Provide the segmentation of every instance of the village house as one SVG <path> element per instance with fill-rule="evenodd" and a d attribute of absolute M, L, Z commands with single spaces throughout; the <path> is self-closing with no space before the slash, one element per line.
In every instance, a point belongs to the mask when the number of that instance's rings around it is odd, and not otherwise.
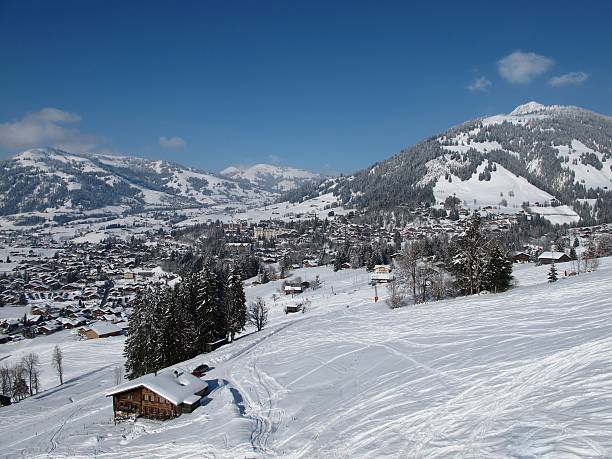
<path fill-rule="evenodd" d="M 179 416 L 183 413 L 190 413 L 200 405 L 202 399 L 209 391 L 208 384 L 190 373 L 178 368 L 175 368 L 162 373 L 148 374 L 125 383 L 118 386 L 105 395 L 113 397 L 113 408 L 115 419 L 134 417 L 144 417 L 154 419 L 169 419 Z"/>
<path fill-rule="evenodd" d="M 538 260 L 539 264 L 546 265 L 554 263 L 563 263 L 571 261 L 571 259 L 568 255 L 563 252 L 544 252 L 538 256 Z"/>
<path fill-rule="evenodd" d="M 528 263 L 530 260 L 530 255 L 524 252 L 516 252 L 513 258 L 515 263 Z"/>
<path fill-rule="evenodd" d="M 287 285 L 284 287 L 284 291 L 286 295 L 288 295 L 299 294 L 303 292 L 303 290 L 302 286 Z"/>
<path fill-rule="evenodd" d="M 104 337 L 117 336 L 122 334 L 123 330 L 119 327 L 112 323 L 99 321 L 94 323 L 87 327 L 82 328 L 78 333 L 89 339 L 106 338 Z"/>

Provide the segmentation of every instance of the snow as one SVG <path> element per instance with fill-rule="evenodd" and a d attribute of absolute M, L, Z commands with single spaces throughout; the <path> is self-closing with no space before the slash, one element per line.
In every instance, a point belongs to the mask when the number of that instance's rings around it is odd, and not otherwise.
<path fill-rule="evenodd" d="M 333 272 L 329 267 L 296 270 L 304 280 L 320 274 L 324 287 L 306 294 L 313 305 L 303 314 L 283 315 L 281 303 L 293 300 L 284 296 L 275 305 L 269 296 L 278 291 L 280 281 L 247 288 L 249 299 L 262 296 L 272 308 L 270 325 L 259 333 L 248 332 L 233 343 L 180 365 L 190 369 L 204 361 L 214 367 L 204 378 L 212 390 L 205 405 L 170 422 L 143 420 L 113 424 L 111 401 L 104 396 L 113 386 L 113 366 L 121 360 L 122 338 L 73 342 L 66 332 L 0 347 L 0 357 L 11 362 L 30 350 L 41 354 L 44 393 L 3 409 L 0 424 L 3 455 L 37 457 L 305 457 L 533 457 L 554 458 L 609 457 L 612 451 L 612 314 L 608 301 L 612 294 L 612 259 L 603 259 L 599 271 L 546 283 L 546 267 L 520 266 L 515 270 L 520 286 L 504 294 L 475 296 L 389 310 L 383 302 L 375 303 L 365 270 Z M 64 387 L 56 387 L 49 361 L 55 341 L 63 346 L 67 373 Z"/>
<path fill-rule="evenodd" d="M 189 400 L 198 401 L 193 399 L 193 395 L 206 389 L 208 385 L 199 378 L 192 375 L 184 369 L 179 367 L 173 367 L 156 374 L 152 373 L 143 376 L 117 386 L 107 393 L 106 396 L 110 396 L 139 387 L 145 387 L 177 405 Z"/>
<path fill-rule="evenodd" d="M 245 180 L 254 185 L 263 185 L 266 181 L 271 180 L 274 182 L 273 190 L 286 191 L 296 188 L 303 181 L 317 178 L 321 176 L 312 172 L 291 167 L 266 164 L 256 164 L 252 166 L 244 167 L 230 166 L 221 171 L 220 175 L 237 180 Z"/>
<path fill-rule="evenodd" d="M 541 207 L 533 206 L 529 208 L 530 213 L 538 214 L 549 220 L 553 224 L 560 224 L 558 225 L 577 223 L 580 219 L 577 213 L 569 206 L 565 205 L 553 207 Z"/>
<path fill-rule="evenodd" d="M 545 105 L 532 101 L 518 106 L 508 114 L 501 114 L 483 118 L 482 121 L 483 126 L 486 126 L 506 122 L 523 125 L 534 119 L 540 119 L 548 117 L 556 113 L 561 112 L 582 111 L 582 109 L 573 106 L 551 105 Z"/>
<path fill-rule="evenodd" d="M 558 251 L 552 252 L 548 251 L 546 251 L 541 253 L 538 257 L 538 259 L 542 260 L 543 259 L 551 259 L 558 260 L 566 253 L 564 252 Z"/>
<path fill-rule="evenodd" d="M 87 328 L 93 331 L 98 335 L 108 334 L 113 333 L 121 333 L 121 328 L 114 324 L 109 322 L 97 321 L 89 326 Z"/>
<path fill-rule="evenodd" d="M 491 181 L 479 181 L 478 176 L 489 164 L 488 160 L 483 162 L 469 180 L 463 181 L 458 176 L 452 175 L 452 183 L 445 180 L 443 175 L 438 179 L 433 190 L 436 202 L 442 202 L 449 196 L 455 195 L 472 206 L 475 199 L 478 206 L 498 206 L 503 198 L 508 202 L 508 206 L 520 211 L 522 203 L 526 201 L 533 202 L 544 202 L 552 200 L 553 196 L 531 184 L 524 178 L 515 175 L 499 164 L 496 164 L 496 171 L 491 171 Z M 509 195 L 512 191 L 514 196 Z"/>
<path fill-rule="evenodd" d="M 292 203 L 287 201 L 259 207 L 246 208 L 242 206 L 231 210 L 224 206 L 217 206 L 207 209 L 199 209 L 194 216 L 181 222 L 176 226 L 191 226 L 200 223 L 210 222 L 218 220 L 224 222 L 241 221 L 256 222 L 268 220 L 282 220 L 286 221 L 293 220 L 311 219 L 315 217 L 322 219 L 327 218 L 330 211 L 337 215 L 346 214 L 352 210 L 339 206 L 339 199 L 330 192 L 298 203 Z M 339 207 L 330 207 L 335 204 Z"/>
<path fill-rule="evenodd" d="M 569 156 L 569 162 L 563 164 L 564 168 L 574 171 L 575 175 L 575 183 L 582 183 L 588 188 L 593 188 L 612 189 L 612 172 L 609 162 L 604 162 L 603 154 L 588 147 L 574 138 L 571 143 L 571 149 L 568 145 L 555 146 L 561 156 Z M 592 166 L 583 164 L 580 159 L 581 155 L 585 153 L 594 153 L 603 164 L 602 170 L 599 170 Z M 573 160 L 576 160 L 578 164 L 572 164 Z"/>
<path fill-rule="evenodd" d="M 512 116 L 518 116 L 522 115 L 531 114 L 544 111 L 547 107 L 544 105 L 534 101 L 532 101 L 525 104 L 517 106 L 509 115 Z"/>

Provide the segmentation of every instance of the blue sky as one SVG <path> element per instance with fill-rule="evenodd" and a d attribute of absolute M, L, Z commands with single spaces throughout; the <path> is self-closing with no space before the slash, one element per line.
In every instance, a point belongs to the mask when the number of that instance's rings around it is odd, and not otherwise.
<path fill-rule="evenodd" d="M 388 157 L 411 144 L 470 118 L 511 111 L 517 105 L 532 100 L 547 104 L 573 104 L 612 116 L 612 35 L 610 2 L 447 2 L 427 1 L 416 7 L 406 2 L 377 1 L 361 2 L 217 1 L 213 2 L 25 1 L 0 0 L 0 152 L 4 157 L 33 146 L 55 145 L 76 151 L 97 150 L 167 159 L 214 171 L 232 164 L 274 162 L 326 172 L 351 172 Z"/>

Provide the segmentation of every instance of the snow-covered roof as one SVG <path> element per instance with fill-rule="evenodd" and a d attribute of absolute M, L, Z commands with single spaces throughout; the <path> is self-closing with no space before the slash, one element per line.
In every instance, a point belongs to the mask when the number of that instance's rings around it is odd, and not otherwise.
<path fill-rule="evenodd" d="M 197 401 L 194 395 L 205 390 L 209 386 L 206 382 L 186 371 L 180 368 L 173 368 L 157 374 L 151 373 L 135 379 L 115 387 L 112 391 L 106 394 L 107 397 L 140 387 L 145 387 L 168 400 L 177 406 L 183 403 L 193 404 Z"/>
<path fill-rule="evenodd" d="M 93 331 L 98 335 L 103 335 L 105 334 L 121 332 L 123 330 L 111 322 L 98 321 L 89 326 L 88 328 Z"/>
<path fill-rule="evenodd" d="M 557 260 L 566 255 L 565 252 L 562 252 L 556 251 L 554 252 L 544 252 L 538 256 L 538 259 L 552 259 Z"/>

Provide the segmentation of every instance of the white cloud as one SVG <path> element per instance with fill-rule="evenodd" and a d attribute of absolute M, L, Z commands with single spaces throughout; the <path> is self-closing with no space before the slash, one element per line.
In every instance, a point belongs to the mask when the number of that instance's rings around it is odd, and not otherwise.
<path fill-rule="evenodd" d="M 491 81 L 486 78 L 487 77 L 482 76 L 473 80 L 468 86 L 467 88 L 471 91 L 476 92 L 474 91 L 479 91 L 486 92 L 490 88 L 492 84 Z"/>
<path fill-rule="evenodd" d="M 579 85 L 583 83 L 588 79 L 589 75 L 584 72 L 571 72 L 566 74 L 550 78 L 548 82 L 551 86 L 556 87 L 561 87 L 569 85 Z"/>
<path fill-rule="evenodd" d="M 66 127 L 65 124 L 74 124 L 80 122 L 81 116 L 55 108 L 48 107 L 36 112 L 26 114 L 22 119 L 14 122 L 0 123 L 0 148 L 29 148 L 50 146 L 72 152 L 82 152 L 94 150 L 104 139 L 98 136 L 82 133 L 77 127 Z"/>
<path fill-rule="evenodd" d="M 182 138 L 177 136 L 169 137 L 161 136 L 159 139 L 159 143 L 162 147 L 175 149 L 182 148 L 186 146 L 186 141 Z"/>
<path fill-rule="evenodd" d="M 273 163 L 279 163 L 282 161 L 282 157 L 278 155 L 273 154 L 269 154 L 271 155 L 268 155 L 268 159 Z"/>
<path fill-rule="evenodd" d="M 552 59 L 532 52 L 526 53 L 520 51 L 516 51 L 506 56 L 498 61 L 498 68 L 500 75 L 510 83 L 519 84 L 523 84 L 528 83 L 538 76 L 548 71 L 556 62 Z"/>

